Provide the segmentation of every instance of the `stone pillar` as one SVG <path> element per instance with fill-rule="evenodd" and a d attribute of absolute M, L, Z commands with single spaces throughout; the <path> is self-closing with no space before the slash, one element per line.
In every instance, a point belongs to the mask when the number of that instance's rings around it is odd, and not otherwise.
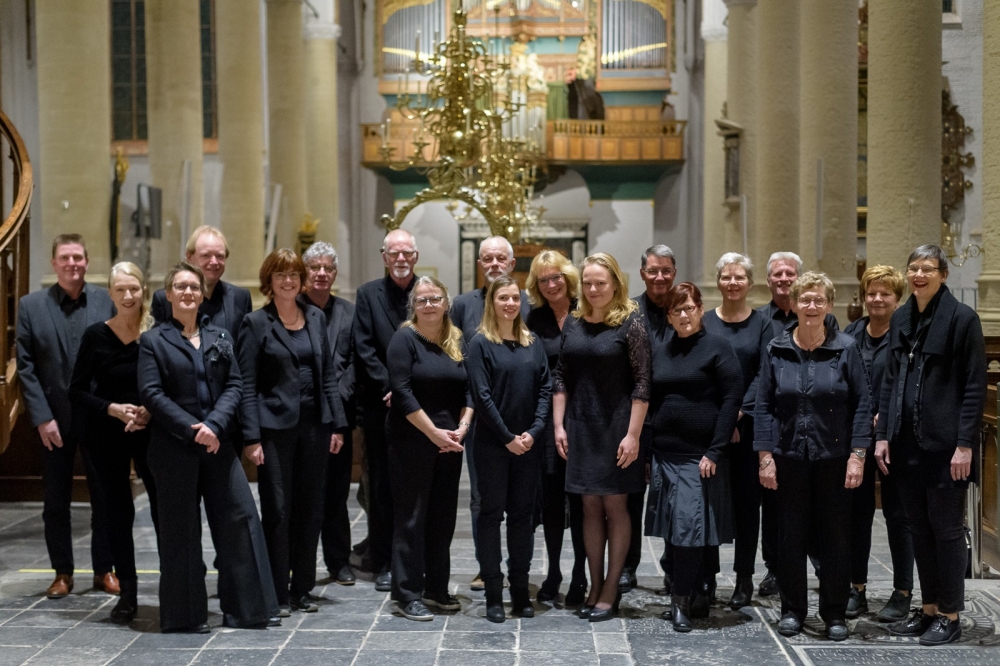
<path fill-rule="evenodd" d="M 148 149 L 152 185 L 162 188 L 163 223 L 162 240 L 152 242 L 151 266 L 153 272 L 160 273 L 180 259 L 186 242 L 181 226 L 184 215 L 185 162 L 190 161 L 190 177 L 187 195 L 188 232 L 203 224 L 203 117 L 199 4 L 193 0 L 147 0 L 145 4 L 145 33 L 147 81 Z"/>
<path fill-rule="evenodd" d="M 305 28 L 306 113 L 305 118 L 306 134 L 309 138 L 307 148 L 307 199 L 309 211 L 320 221 L 315 238 L 336 245 L 339 225 L 338 182 L 338 139 L 337 88 L 337 41 L 341 29 L 335 22 L 333 0 L 314 0 L 312 4 L 319 16 L 307 8 Z"/>
<path fill-rule="evenodd" d="M 109 195 L 113 171 L 111 167 L 110 42 L 109 10 L 107 0 L 54 0 L 36 5 L 36 39 L 40 152 L 35 168 L 40 184 L 40 206 L 45 246 L 60 233 L 81 233 L 88 242 L 91 278 L 108 273 L 110 254 L 108 243 Z M 35 251 L 35 258 L 49 257 L 48 249 Z M 43 272 L 47 276 L 52 272 L 47 267 Z M 45 283 L 55 280 L 46 276 Z"/>
<path fill-rule="evenodd" d="M 910 251 L 922 243 L 941 243 L 941 182 L 942 30 L 941 3 L 934 0 L 876 0 L 869 5 L 868 105 L 868 176 L 867 265 L 889 264 L 901 269 Z"/>
<path fill-rule="evenodd" d="M 978 279 L 979 289 L 978 309 L 985 333 L 989 335 L 1000 335 L 1000 4 L 988 2 L 983 4 L 983 76 L 982 165 L 983 209 L 983 269 Z"/>
<path fill-rule="evenodd" d="M 276 235 L 276 247 L 295 247 L 296 233 L 307 210 L 307 188 L 305 64 L 303 30 L 303 3 L 299 0 L 267 0 L 267 60 L 269 123 L 269 167 L 271 184 L 282 184 L 282 200 Z"/>
<path fill-rule="evenodd" d="M 856 0 L 803 0 L 801 7 L 800 147 L 799 210 L 800 253 L 806 267 L 825 271 L 837 285 L 838 315 L 849 302 L 857 284 L 855 264 L 857 215 L 858 57 L 858 12 Z M 818 199 L 817 162 L 822 160 L 822 200 Z M 821 205 L 821 232 L 817 227 L 817 204 Z M 821 249 L 816 241 L 821 234 Z"/>
<path fill-rule="evenodd" d="M 743 127 L 740 145 L 739 180 L 741 193 L 747 196 L 748 253 L 759 266 L 758 273 L 762 273 L 766 257 L 758 258 L 755 248 L 757 233 L 756 223 L 757 185 L 757 85 L 756 81 L 758 13 L 756 0 L 725 0 L 728 8 L 727 75 L 726 105 L 729 120 Z M 725 210 L 724 245 L 727 250 L 743 251 L 742 209 L 738 206 Z M 764 284 L 764 279 L 757 279 L 758 284 Z"/>
<path fill-rule="evenodd" d="M 757 56 L 756 85 L 758 93 L 756 182 L 757 198 L 754 227 L 757 233 L 753 258 L 763 269 L 761 275 L 765 274 L 767 258 L 775 251 L 799 249 L 799 158 L 800 98 L 799 57 L 800 6 L 798 0 L 767 0 L 757 6 Z"/>
<path fill-rule="evenodd" d="M 265 220 L 264 181 L 264 137 L 263 82 L 260 12 L 248 10 L 245 0 L 215 0 L 218 120 L 219 126 L 218 155 L 223 167 L 220 197 L 221 229 L 226 235 L 233 260 L 227 264 L 226 279 L 246 287 L 258 286 L 257 275 L 263 259 Z"/>
<path fill-rule="evenodd" d="M 726 245 L 727 209 L 724 205 L 725 195 L 725 160 L 723 140 L 718 134 L 715 120 L 720 117 L 727 93 L 727 31 L 725 26 L 726 8 L 723 0 L 704 0 L 701 35 L 705 43 L 704 76 L 705 83 L 704 100 L 704 141 L 703 146 L 704 166 L 703 205 L 704 226 L 703 245 L 703 270 L 704 292 L 713 298 L 718 294 L 713 288 L 715 281 L 715 263 L 724 252 L 742 247 Z"/>

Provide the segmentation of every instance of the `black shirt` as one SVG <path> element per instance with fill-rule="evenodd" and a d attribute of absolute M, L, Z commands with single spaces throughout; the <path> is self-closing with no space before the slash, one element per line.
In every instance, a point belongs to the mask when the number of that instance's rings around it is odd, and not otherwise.
<path fill-rule="evenodd" d="M 719 317 L 715 309 L 711 309 L 704 313 L 702 325 L 708 333 L 722 337 L 730 343 L 740 363 L 744 390 L 741 409 L 745 415 L 752 415 L 756 399 L 759 372 L 761 360 L 768 344 L 772 338 L 772 325 L 762 313 L 752 309 L 750 316 L 739 322 L 726 322 Z"/>
<path fill-rule="evenodd" d="M 87 327 L 86 316 L 87 295 L 86 290 L 82 290 L 78 298 L 73 300 L 57 283 L 56 288 L 58 295 L 60 309 L 65 317 L 65 331 L 70 352 L 71 365 L 75 363 L 76 358 L 83 335 Z"/>
<path fill-rule="evenodd" d="M 140 405 L 137 376 L 138 340 L 125 345 L 105 322 L 100 322 L 87 328 L 83 334 L 69 390 L 69 394 L 74 407 L 73 414 L 74 432 L 92 425 L 102 430 L 124 431 L 124 424 L 118 419 L 107 415 L 107 409 L 111 403 Z"/>
<path fill-rule="evenodd" d="M 299 375 L 300 399 L 304 406 L 315 405 L 315 380 L 316 370 L 314 366 L 315 357 L 307 329 L 304 327 L 297 330 L 286 329 L 293 345 L 293 351 L 299 362 Z"/>

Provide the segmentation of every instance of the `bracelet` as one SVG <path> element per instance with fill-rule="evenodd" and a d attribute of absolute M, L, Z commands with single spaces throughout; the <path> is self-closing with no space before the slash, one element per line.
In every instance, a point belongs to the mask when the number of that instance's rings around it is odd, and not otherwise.
<path fill-rule="evenodd" d="M 773 463 L 773 458 L 766 458 L 760 463 L 759 467 L 760 471 L 765 469 Z"/>
<path fill-rule="evenodd" d="M 467 428 L 471 426 L 471 423 L 467 422 L 460 422 L 459 421 L 458 426 L 463 426 L 467 427 Z"/>

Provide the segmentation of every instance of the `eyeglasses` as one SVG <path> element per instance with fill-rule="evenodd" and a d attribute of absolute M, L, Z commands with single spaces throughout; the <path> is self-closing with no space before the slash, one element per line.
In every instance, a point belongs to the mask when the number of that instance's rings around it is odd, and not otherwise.
<path fill-rule="evenodd" d="M 654 268 L 646 268 L 641 271 L 649 277 L 658 277 L 656 276 L 671 277 L 676 273 L 675 269 L 669 268 L 662 268 L 658 269 Z"/>
<path fill-rule="evenodd" d="M 337 269 L 334 265 L 317 264 L 313 264 L 307 266 L 308 271 L 314 273 L 319 273 L 323 271 L 327 273 L 334 273 Z"/>
<path fill-rule="evenodd" d="M 406 260 L 412 259 L 416 254 L 416 250 L 393 251 L 385 250 L 383 251 L 390 259 L 394 260 L 398 259 L 402 255 Z"/>
<path fill-rule="evenodd" d="M 797 299 L 798 304 L 804 308 L 806 308 L 812 305 L 816 306 L 818 308 L 822 308 L 828 303 L 828 299 L 821 297 L 815 298 L 801 298 Z"/>
<path fill-rule="evenodd" d="M 202 290 L 200 285 L 196 283 L 174 283 L 172 286 L 173 289 L 179 293 L 183 293 L 189 291 L 196 294 L 201 292 Z"/>
<path fill-rule="evenodd" d="M 432 305 L 435 306 L 440 305 L 444 300 L 444 296 L 434 296 L 432 297 L 419 297 L 415 299 L 415 306 L 419 308 L 425 308 Z"/>
<path fill-rule="evenodd" d="M 565 277 L 563 273 L 557 273 L 557 274 L 536 279 L 539 286 L 546 286 L 559 283 L 563 281 Z"/>
<path fill-rule="evenodd" d="M 273 273 L 273 278 L 279 282 L 284 281 L 288 281 L 294 279 L 301 279 L 301 275 L 297 272 L 293 271 L 291 272 L 277 272 Z"/>
<path fill-rule="evenodd" d="M 689 305 L 674 309 L 669 312 L 673 316 L 678 317 L 684 314 L 689 316 L 697 310 L 697 306 L 693 305 Z"/>
<path fill-rule="evenodd" d="M 929 276 L 941 271 L 939 267 L 927 265 L 909 265 L 907 268 L 907 275 L 914 276 L 922 274 L 928 276 Z"/>

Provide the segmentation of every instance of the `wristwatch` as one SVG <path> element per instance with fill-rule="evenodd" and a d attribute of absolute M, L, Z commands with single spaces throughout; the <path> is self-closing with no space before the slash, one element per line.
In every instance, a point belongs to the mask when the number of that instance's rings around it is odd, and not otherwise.
<path fill-rule="evenodd" d="M 865 460 L 867 453 L 867 449 L 853 449 L 852 454 L 862 461 Z"/>

